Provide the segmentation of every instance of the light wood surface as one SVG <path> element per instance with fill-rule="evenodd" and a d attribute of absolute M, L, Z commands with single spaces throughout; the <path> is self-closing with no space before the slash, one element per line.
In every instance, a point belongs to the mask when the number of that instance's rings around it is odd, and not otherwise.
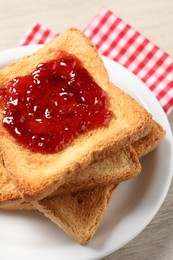
<path fill-rule="evenodd" d="M 48 0 L 30 0 L 26 1 L 14 0 L 6 0 L 0 2 L 0 51 L 15 47 L 20 39 L 32 23 L 36 21 L 47 27 L 51 28 L 57 32 L 61 32 L 67 28 L 73 26 L 83 29 L 90 21 L 101 7 L 106 7 L 112 10 L 116 15 L 121 17 L 148 38 L 154 43 L 173 56 L 173 0 L 122 0 L 99 0 L 86 1 L 76 0 L 72 1 Z M 117 259 L 124 260 L 173 260 L 173 185 L 171 185 L 169 192 L 161 208 L 155 217 L 143 232 L 134 239 L 128 244 L 116 252 L 104 258 L 104 260 L 113 260 Z M 169 118 L 171 124 L 173 127 L 173 113 Z"/>

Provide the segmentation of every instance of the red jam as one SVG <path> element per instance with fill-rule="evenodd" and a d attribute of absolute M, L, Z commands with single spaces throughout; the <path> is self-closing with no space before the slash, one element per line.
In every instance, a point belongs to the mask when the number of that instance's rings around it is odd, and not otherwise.
<path fill-rule="evenodd" d="M 6 84 L 6 88 L 1 93 L 1 102 L 3 102 L 3 125 L 15 139 L 19 143 L 35 152 L 46 153 L 51 153 L 60 151 L 70 145 L 75 138 L 81 134 L 93 129 L 107 126 L 112 116 L 112 112 L 108 110 L 109 102 L 107 95 L 97 84 L 88 72 L 83 66 L 80 60 L 73 55 L 62 51 L 58 53 L 57 58 L 46 63 L 38 64 L 35 70 L 29 75 L 14 78 Z"/>

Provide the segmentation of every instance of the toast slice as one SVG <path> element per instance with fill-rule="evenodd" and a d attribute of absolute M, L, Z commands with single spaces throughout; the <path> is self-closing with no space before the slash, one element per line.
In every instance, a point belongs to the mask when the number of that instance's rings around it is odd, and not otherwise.
<path fill-rule="evenodd" d="M 118 151 L 113 155 L 97 162 L 95 162 L 90 165 L 85 169 L 77 174 L 76 179 L 74 178 L 70 181 L 57 189 L 54 193 L 49 196 L 54 196 L 60 194 L 72 192 L 76 192 L 82 190 L 92 189 L 98 186 L 104 186 L 108 184 L 117 183 L 133 177 L 139 174 L 141 170 L 141 166 L 138 159 L 136 153 L 133 148 L 129 146 L 125 148 Z M 0 205 L 5 204 L 3 205 L 20 202 L 24 204 L 24 200 L 21 196 L 20 193 L 16 188 L 12 181 L 11 181 L 9 176 L 3 164 L 3 161 L 1 161 L 0 166 Z"/>
<path fill-rule="evenodd" d="M 106 211 L 110 199 L 113 191 L 115 189 L 115 185 L 107 185 L 107 186 L 95 188 L 94 190 L 83 191 L 79 191 L 76 193 L 72 193 L 56 196 L 44 198 L 43 200 L 39 201 L 33 203 L 33 206 L 26 202 L 18 202 L 11 204 L 7 205 L 3 205 L 0 207 L 7 210 L 22 209 L 34 209 L 34 207 L 45 214 L 46 218 L 47 217 L 61 228 L 69 236 L 77 241 L 81 244 L 87 244 L 93 237 L 97 230 L 100 225 Z M 143 149 L 147 149 L 146 153 L 150 152 L 152 146 L 153 150 L 158 144 L 158 138 L 153 138 L 153 134 L 159 136 L 160 142 L 163 137 L 164 131 L 161 126 L 154 121 L 153 126 L 155 130 L 151 131 L 150 136 L 151 141 L 149 146 L 149 139 L 148 135 L 143 141 L 145 141 L 146 139 L 147 145 L 139 146 L 139 153 Z M 144 155 L 144 152 L 140 153 Z M 158 127 L 158 132 L 156 131 Z M 150 149 L 147 148 L 150 147 Z"/>
<path fill-rule="evenodd" d="M 87 191 L 82 191 L 77 193 L 73 193 L 61 195 L 50 198 L 45 198 L 38 202 L 34 202 L 33 205 L 40 211 L 44 213 L 44 215 L 56 224 L 69 236 L 78 242 L 83 245 L 88 243 L 93 237 L 101 223 L 106 211 L 109 202 L 111 198 L 112 193 L 116 186 L 114 185 L 108 185 L 108 186 Z"/>
<path fill-rule="evenodd" d="M 138 141 L 132 145 L 135 149 L 136 153 L 135 154 L 132 148 L 128 147 L 117 152 L 116 154 L 104 159 L 104 160 L 93 163 L 88 168 L 83 170 L 83 172 L 78 172 L 75 179 L 73 178 L 60 187 L 54 192 L 54 196 L 60 194 L 70 192 L 76 192 L 82 190 L 94 188 L 97 186 L 101 186 L 106 184 L 117 183 L 133 177 L 140 171 L 140 166 L 136 154 L 141 157 L 147 154 L 156 148 L 163 138 L 165 134 L 165 130 L 155 121 L 153 121 L 153 127 L 150 133 L 144 138 L 142 138 L 142 142 Z M 14 203 L 23 203 L 24 201 L 13 183 L 8 175 L 1 159 L 0 164 L 0 203 L 1 207 Z"/>
<path fill-rule="evenodd" d="M 78 170 L 82 170 L 87 167 L 90 163 L 111 153 L 111 148 L 116 150 L 137 140 L 148 134 L 151 129 L 152 116 L 140 105 L 132 98 L 121 90 L 110 83 L 108 74 L 100 57 L 97 52 L 96 48 L 92 46 L 91 42 L 77 29 L 68 29 L 65 33 L 60 35 L 34 54 L 26 57 L 19 61 L 9 65 L 0 71 L 0 87 L 4 88 L 6 83 L 13 78 L 18 76 L 22 76 L 32 72 L 39 63 L 43 63 L 55 58 L 60 49 L 74 55 L 81 60 L 82 64 L 88 71 L 95 81 L 108 95 L 110 103 L 109 108 L 114 114 L 108 126 L 109 127 L 101 127 L 81 135 L 73 141 L 71 145 L 62 151 L 52 154 L 46 154 L 34 153 L 15 142 L 2 125 L 0 123 L 0 131 L 1 135 L 0 142 L 0 147 L 3 157 L 5 165 L 13 181 L 23 197 L 26 201 L 39 200 L 49 195 L 69 179 Z"/>

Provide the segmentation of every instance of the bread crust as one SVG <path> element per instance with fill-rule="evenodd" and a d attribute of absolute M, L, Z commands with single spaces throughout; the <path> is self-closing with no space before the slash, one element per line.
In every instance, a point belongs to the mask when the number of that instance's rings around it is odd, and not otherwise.
<path fill-rule="evenodd" d="M 154 150 L 159 144 L 164 137 L 166 133 L 166 132 L 161 125 L 157 122 L 153 120 L 153 123 L 151 131 L 147 136 L 140 139 L 133 143 L 133 147 L 137 153 L 137 154 L 140 159 L 143 155 L 144 156 Z"/>

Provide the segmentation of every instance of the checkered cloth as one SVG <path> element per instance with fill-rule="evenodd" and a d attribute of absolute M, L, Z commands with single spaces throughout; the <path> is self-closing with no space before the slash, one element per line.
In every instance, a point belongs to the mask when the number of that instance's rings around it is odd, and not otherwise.
<path fill-rule="evenodd" d="M 84 30 L 84 32 L 91 40 L 101 54 L 106 56 L 121 64 L 122 65 L 132 72 L 144 82 L 154 94 L 167 114 L 169 114 L 173 108 L 173 57 L 170 56 L 148 40 L 121 19 L 113 14 L 112 12 L 104 8 L 102 8 L 90 23 Z M 28 31 L 19 42 L 19 45 L 39 44 L 46 43 L 56 36 L 58 33 L 44 27 L 37 23 L 34 23 Z"/>

